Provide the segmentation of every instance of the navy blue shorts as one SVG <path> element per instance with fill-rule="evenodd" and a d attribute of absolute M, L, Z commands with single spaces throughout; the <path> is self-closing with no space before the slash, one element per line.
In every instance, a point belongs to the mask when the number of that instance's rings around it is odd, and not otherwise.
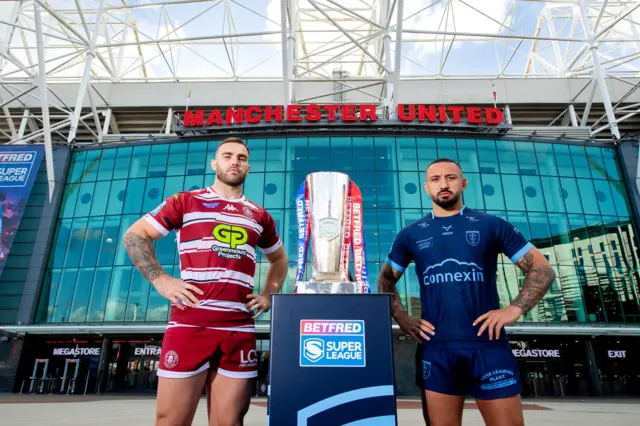
<path fill-rule="evenodd" d="M 424 389 L 440 393 L 452 395 L 470 395 L 476 399 L 485 400 L 501 399 L 521 393 L 521 387 L 518 363 L 509 347 L 500 348 L 462 349 L 451 348 L 441 349 L 424 348 L 422 358 L 422 365 L 423 385 Z"/>

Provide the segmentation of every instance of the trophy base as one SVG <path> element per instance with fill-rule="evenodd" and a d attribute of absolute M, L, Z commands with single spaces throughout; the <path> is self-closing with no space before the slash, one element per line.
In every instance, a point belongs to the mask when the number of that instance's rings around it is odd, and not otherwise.
<path fill-rule="evenodd" d="M 313 282 L 298 282 L 296 294 L 359 294 L 361 293 L 359 284 L 354 282 L 320 282 L 317 281 Z"/>

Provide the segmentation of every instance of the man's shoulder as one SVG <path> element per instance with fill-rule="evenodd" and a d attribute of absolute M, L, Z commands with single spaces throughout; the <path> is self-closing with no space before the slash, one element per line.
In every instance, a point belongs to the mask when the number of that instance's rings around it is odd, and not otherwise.
<path fill-rule="evenodd" d="M 417 232 L 421 230 L 429 228 L 431 216 L 427 215 L 409 224 L 404 227 L 398 232 L 398 236 L 408 237 L 413 235 Z"/>
<path fill-rule="evenodd" d="M 507 220 L 499 215 L 487 213 L 472 209 L 466 208 L 464 214 L 464 215 L 470 223 L 477 222 L 483 222 L 490 225 L 494 225 L 506 222 Z"/>

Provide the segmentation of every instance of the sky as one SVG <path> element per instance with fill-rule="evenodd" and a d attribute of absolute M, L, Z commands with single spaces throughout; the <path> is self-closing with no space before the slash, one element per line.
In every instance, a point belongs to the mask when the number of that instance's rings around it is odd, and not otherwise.
<path fill-rule="evenodd" d="M 128 10 L 110 10 L 106 17 L 106 31 L 112 43 L 135 41 L 133 30 L 125 30 L 124 22 L 135 22 L 141 42 L 157 38 L 171 39 L 226 34 L 272 31 L 276 34 L 227 39 L 226 45 L 221 39 L 169 45 L 148 44 L 141 47 L 147 77 L 172 79 L 225 78 L 282 78 L 280 20 L 280 0 L 213 0 L 198 3 L 136 8 Z M 449 36 L 405 32 L 403 36 L 401 77 L 481 75 L 494 76 L 503 74 L 514 76 L 524 73 L 533 42 L 529 40 L 478 41 Z M 488 34 L 533 35 L 546 2 L 515 0 L 405 0 L 403 30 L 441 30 Z M 381 68 L 357 48 L 326 65 L 318 64 L 355 45 L 346 45 L 322 54 L 316 53 L 350 41 L 331 24 L 318 21 L 325 18 L 308 0 L 298 0 L 299 8 L 313 10 L 301 12 L 303 33 L 298 35 L 297 54 L 299 61 L 298 75 L 308 77 L 330 76 L 334 68 L 346 71 L 352 76 L 380 76 Z M 530 72 L 542 75 L 563 75 L 564 66 L 584 44 L 560 42 L 554 47 L 550 41 L 540 41 L 535 45 L 536 57 Z M 140 55 L 136 46 L 97 49 L 105 61 L 124 78 L 143 78 Z M 584 38 L 581 22 L 570 17 L 572 5 L 551 9 L 557 37 L 569 37 L 574 26 L 575 37 Z M 352 38 L 359 39 L 379 30 L 364 21 L 351 19 L 347 13 L 328 11 Z M 380 20 L 363 3 L 378 4 L 379 0 L 314 0 L 337 10 L 339 4 L 375 22 Z M 65 64 L 66 58 L 48 63 L 46 68 L 57 78 L 81 76 L 85 60 L 81 54 L 70 67 Z M 599 49 L 604 61 L 638 52 L 640 43 L 604 43 Z M 86 37 L 73 0 L 48 0 L 59 13 L 75 23 L 73 27 Z M 22 35 L 20 30 L 13 35 L 11 53 L 26 66 L 37 64 L 36 48 L 29 50 L 31 58 L 23 47 Z M 77 49 L 63 41 L 45 36 L 47 58 L 77 54 Z M 69 32 L 45 12 L 46 32 L 67 37 Z M 19 23 L 28 28 L 34 28 L 33 5 L 25 2 Z M 621 39 L 633 37 L 631 24 L 624 22 L 615 27 L 614 37 Z M 6 63 L 1 71 L 5 78 L 25 76 L 14 64 Z M 378 37 L 365 44 L 367 51 L 376 58 L 382 37 Z M 8 20 L 13 1 L 1 1 L 0 20 Z M 95 59 L 92 69 L 96 75 L 106 75 L 105 66 Z M 97 9 L 99 1 L 79 0 L 84 10 Z M 6 25 L 0 24 L 0 51 L 6 43 Z M 35 34 L 25 30 L 24 36 L 28 45 L 35 48 Z M 590 59 L 585 55 L 576 65 L 586 67 L 582 72 L 589 72 Z M 634 71 L 639 59 L 614 70 Z M 149 5 L 152 0 L 127 0 L 128 5 Z M 539 34 L 543 37 L 550 35 L 549 25 L 544 21 Z M 85 16 L 92 30 L 96 12 L 87 12 Z M 392 68 L 395 48 L 395 28 L 391 32 Z M 109 43 L 103 31 L 98 38 L 98 45 Z M 640 8 L 629 16 L 640 23 Z M 107 5 L 120 6 L 120 0 L 105 0 Z M 592 26 L 598 11 L 597 7 L 590 13 Z M 601 30 L 610 18 L 606 16 L 600 25 Z M 369 62 L 360 68 L 362 56 Z M 617 1 L 611 0 L 609 4 L 616 8 Z M 390 22 L 395 27 L 396 13 Z"/>

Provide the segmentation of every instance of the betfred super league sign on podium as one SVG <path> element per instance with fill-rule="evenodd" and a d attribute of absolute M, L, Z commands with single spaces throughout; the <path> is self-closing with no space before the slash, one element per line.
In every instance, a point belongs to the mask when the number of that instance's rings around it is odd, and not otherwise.
<path fill-rule="evenodd" d="M 300 367 L 366 367 L 365 341 L 365 332 L 364 321 L 358 320 L 302 320 L 300 332 Z"/>

